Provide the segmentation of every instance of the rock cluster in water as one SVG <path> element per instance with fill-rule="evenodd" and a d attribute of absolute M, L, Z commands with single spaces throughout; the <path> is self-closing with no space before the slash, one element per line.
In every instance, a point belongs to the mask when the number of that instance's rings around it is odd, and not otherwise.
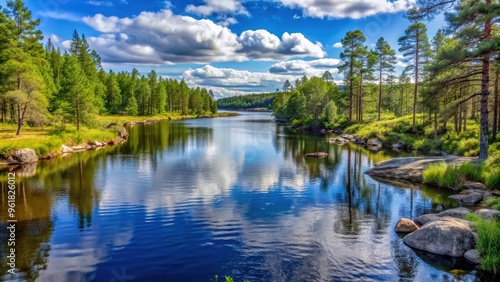
<path fill-rule="evenodd" d="M 465 207 L 460 207 L 433 214 L 427 214 L 417 217 L 413 221 L 405 218 L 400 219 L 395 228 L 395 232 L 408 233 L 403 239 L 404 243 L 413 248 L 434 254 L 455 257 L 464 257 L 470 262 L 476 264 L 480 264 L 480 259 L 478 253 L 474 248 L 477 236 L 477 233 L 474 224 L 464 219 L 469 214 L 473 212 Z M 479 209 L 473 213 L 488 219 L 500 219 L 500 211 L 488 209 Z"/>

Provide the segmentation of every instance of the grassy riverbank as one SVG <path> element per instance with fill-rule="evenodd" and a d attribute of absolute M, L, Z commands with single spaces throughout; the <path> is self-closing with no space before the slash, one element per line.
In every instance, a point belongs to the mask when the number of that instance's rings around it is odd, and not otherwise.
<path fill-rule="evenodd" d="M 17 127 L 15 123 L 0 123 L 0 155 L 4 155 L 17 149 L 28 148 L 34 149 L 39 156 L 45 156 L 51 153 L 57 153 L 63 144 L 71 146 L 93 141 L 109 142 L 116 138 L 118 131 L 116 127 L 106 129 L 106 126 L 112 123 L 122 126 L 126 122 L 138 122 L 147 121 L 174 120 L 211 117 L 223 117 L 237 115 L 234 113 L 221 113 L 206 115 L 183 115 L 176 113 L 167 113 L 153 116 L 129 116 L 123 115 L 101 116 L 97 116 L 92 128 L 83 127 L 79 132 L 74 124 L 67 124 L 63 126 L 57 125 L 52 125 L 41 127 L 32 127 L 27 124 L 23 126 L 23 130 L 21 136 L 15 135 Z"/>

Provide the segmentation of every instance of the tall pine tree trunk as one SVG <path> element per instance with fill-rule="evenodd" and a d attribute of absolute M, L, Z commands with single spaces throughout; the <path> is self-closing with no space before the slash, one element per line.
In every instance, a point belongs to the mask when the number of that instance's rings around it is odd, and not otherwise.
<path fill-rule="evenodd" d="M 489 85 L 490 63 L 491 57 L 489 53 L 483 56 L 482 76 L 481 81 L 481 105 L 480 109 L 481 113 L 480 118 L 480 138 L 479 160 L 486 160 L 488 157 L 488 127 L 489 123 L 488 114 L 488 107 Z M 492 23 L 490 18 L 485 22 L 484 31 L 484 40 L 491 40 L 491 33 Z M 486 0 L 486 4 L 488 7 L 491 3 L 491 0 Z"/>
<path fill-rule="evenodd" d="M 378 108 L 378 119 L 380 122 L 381 116 L 381 108 L 382 90 L 382 67 L 380 67 L 379 80 L 379 91 Z"/>
<path fill-rule="evenodd" d="M 18 114 L 17 121 L 17 130 L 16 135 L 18 136 L 21 134 L 23 121 L 21 111 L 21 103 L 19 100 L 17 103 L 17 116 Z M 20 74 L 18 74 L 17 81 L 18 87 L 18 91 L 22 91 L 22 82 Z"/>
<path fill-rule="evenodd" d="M 79 101 L 77 98 L 76 103 L 76 107 L 77 123 L 77 129 L 79 132 L 80 128 L 81 120 L 80 114 Z"/>
<path fill-rule="evenodd" d="M 498 87 L 499 79 L 499 74 L 497 70 L 495 73 L 494 91 L 493 110 L 493 142 L 495 142 L 498 130 L 498 97 L 499 91 Z"/>
<path fill-rule="evenodd" d="M 416 120 L 417 100 L 418 86 L 419 72 L 418 74 L 419 68 L 419 32 L 417 31 L 416 39 L 416 43 L 415 70 L 415 85 L 414 92 L 413 111 L 413 132 L 416 132 Z"/>
<path fill-rule="evenodd" d="M 350 76 L 349 78 L 350 82 L 350 86 L 349 103 L 349 122 L 352 122 L 353 118 L 353 76 L 353 59 L 351 55 L 350 68 Z"/>

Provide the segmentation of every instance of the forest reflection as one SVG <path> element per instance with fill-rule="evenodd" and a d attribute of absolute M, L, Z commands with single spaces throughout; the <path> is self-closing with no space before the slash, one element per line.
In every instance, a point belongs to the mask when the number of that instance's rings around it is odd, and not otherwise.
<path fill-rule="evenodd" d="M 240 231 L 249 238 L 260 229 L 251 224 L 270 218 L 277 224 L 299 224 L 318 217 L 326 217 L 317 222 L 325 226 L 325 242 L 304 242 L 315 247 L 315 253 L 339 259 L 332 248 L 340 243 L 345 244 L 354 252 L 366 252 L 367 246 L 375 247 L 390 239 L 391 250 L 381 256 L 391 258 L 402 279 L 414 279 L 422 265 L 420 255 L 412 252 L 399 240 L 393 237 L 392 228 L 396 215 L 412 218 L 420 214 L 437 211 L 457 205 L 447 198 L 448 192 L 420 186 L 379 182 L 367 176 L 363 173 L 376 163 L 391 157 L 389 153 L 369 151 L 353 144 L 342 146 L 325 142 L 325 136 L 308 135 L 284 126 L 277 126 L 270 120 L 260 121 L 256 120 L 234 125 L 230 123 L 222 125 L 205 121 L 167 122 L 129 128 L 130 137 L 124 144 L 56 159 L 21 168 L 16 189 L 17 218 L 19 222 L 18 243 L 22 246 L 18 259 L 18 266 L 24 280 L 35 281 L 41 270 L 46 269 L 51 246 L 51 238 L 57 225 L 57 218 L 64 215 L 65 207 L 74 219 L 72 229 L 82 233 L 90 231 L 100 215 L 102 205 L 117 199 L 123 203 L 153 212 L 175 211 L 176 207 L 195 202 L 200 205 L 200 218 L 209 215 L 223 196 L 230 198 L 232 210 L 220 216 L 230 221 L 238 221 L 249 230 Z M 296 202 L 295 198 L 308 193 L 319 193 L 318 202 L 328 204 L 326 211 L 315 209 L 314 204 L 307 201 L 292 208 Z M 266 245 L 267 236 L 286 239 L 279 231 L 259 238 L 253 238 L 249 244 Z M 266 194 L 274 194 L 268 200 L 275 208 L 263 210 L 258 199 Z M 6 273 L 6 244 L 0 247 L 1 260 L 0 273 Z M 306 158 L 305 153 L 328 152 L 329 157 L 322 159 Z M 147 183 L 145 187 L 126 186 L 132 178 L 144 178 L 143 182 L 130 183 Z M 0 182 L 3 196 L 7 188 L 1 171 Z M 3 229 L 7 218 L 3 208 L 0 213 Z M 236 198 L 239 192 L 234 194 L 240 188 L 244 189 L 245 199 Z M 309 269 L 315 268 L 312 258 L 308 258 Z M 128 230 L 128 240 L 133 237 L 132 231 Z M 6 206 L 6 198 L 2 197 L 2 206 Z M 98 256 L 95 263 L 104 258 Z M 175 186 L 182 181 L 183 187 Z M 246 206 L 255 207 L 247 211 Z M 305 230 L 311 227 L 305 223 Z"/>

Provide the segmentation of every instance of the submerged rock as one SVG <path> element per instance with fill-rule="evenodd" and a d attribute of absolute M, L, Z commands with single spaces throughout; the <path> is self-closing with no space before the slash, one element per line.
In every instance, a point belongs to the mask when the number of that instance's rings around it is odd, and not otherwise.
<path fill-rule="evenodd" d="M 410 233 L 415 231 L 420 228 L 411 220 L 406 218 L 401 218 L 396 225 L 395 230 L 395 232 L 402 233 Z"/>
<path fill-rule="evenodd" d="M 316 158 L 324 158 L 328 156 L 328 154 L 324 152 L 316 152 L 314 153 L 310 153 L 306 154 L 307 157 Z"/>
<path fill-rule="evenodd" d="M 475 237 L 473 233 L 475 227 L 469 222 L 461 219 L 450 217 L 444 217 L 426 224 L 416 231 L 405 236 L 403 240 L 405 244 L 413 248 L 429 252 L 434 254 L 443 255 L 454 257 L 459 257 L 463 256 L 465 252 L 473 248 L 475 241 Z"/>

